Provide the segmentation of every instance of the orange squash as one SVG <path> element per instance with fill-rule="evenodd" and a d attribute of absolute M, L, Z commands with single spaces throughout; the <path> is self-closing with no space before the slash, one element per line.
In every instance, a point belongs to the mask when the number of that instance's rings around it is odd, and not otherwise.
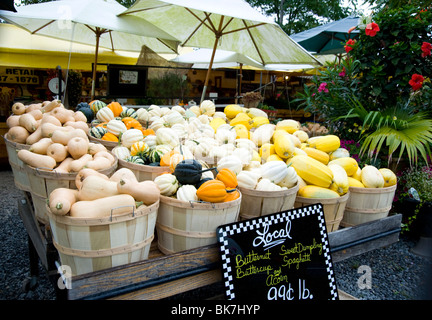
<path fill-rule="evenodd" d="M 114 115 L 116 117 L 120 116 L 121 112 L 123 111 L 123 109 L 119 102 L 117 102 L 113 101 L 106 106 L 109 108 L 110 108 Z"/>
<path fill-rule="evenodd" d="M 167 152 L 161 157 L 160 162 L 160 166 L 169 166 L 170 164 L 170 160 L 171 156 L 175 153 L 175 150 L 171 150 L 170 152 Z"/>
<path fill-rule="evenodd" d="M 228 188 L 227 190 L 227 194 L 224 200 L 224 202 L 227 202 L 235 200 L 239 198 L 240 197 L 240 193 L 237 189 L 233 188 L 234 189 Z"/>
<path fill-rule="evenodd" d="M 212 179 L 205 182 L 198 188 L 197 193 L 198 198 L 202 200 L 203 201 L 215 203 L 220 202 L 224 202 L 225 199 L 227 194 L 226 188 L 225 184 L 221 181 L 216 179 Z"/>
<path fill-rule="evenodd" d="M 176 167 L 178 163 L 184 160 L 185 160 L 183 155 L 177 152 L 173 152 L 175 153 L 170 157 L 169 161 L 169 167 L 172 173 L 173 172 L 174 172 Z"/>
<path fill-rule="evenodd" d="M 216 176 L 216 179 L 222 181 L 227 188 L 236 188 L 238 185 L 237 177 L 236 175 L 231 169 L 227 168 L 223 168 L 219 170 Z"/>
<path fill-rule="evenodd" d="M 156 135 L 155 131 L 151 128 L 144 129 L 143 127 L 142 131 L 144 136 L 152 135 Z"/>
<path fill-rule="evenodd" d="M 98 124 L 97 123 L 96 127 L 101 127 L 106 128 L 107 127 L 107 123 L 109 122 L 102 122 Z"/>
<path fill-rule="evenodd" d="M 142 127 L 142 126 L 138 120 L 134 118 L 130 117 L 125 117 L 123 118 L 122 119 L 123 123 L 125 124 L 127 129 L 141 129 Z"/>
<path fill-rule="evenodd" d="M 118 137 L 113 134 L 109 132 L 108 132 L 107 133 L 106 132 L 102 138 L 100 139 L 106 141 L 111 141 L 118 142 Z"/>

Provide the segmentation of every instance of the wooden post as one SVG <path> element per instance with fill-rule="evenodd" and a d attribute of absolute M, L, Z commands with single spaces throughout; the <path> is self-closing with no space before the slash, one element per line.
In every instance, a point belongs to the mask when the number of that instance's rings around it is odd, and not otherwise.
<path fill-rule="evenodd" d="M 96 41 L 95 56 L 95 60 L 93 68 L 92 84 L 91 95 L 91 101 L 94 100 L 95 96 L 95 90 L 96 74 L 97 66 L 98 54 L 99 40 L 102 33 L 101 29 L 100 28 L 96 28 Z"/>

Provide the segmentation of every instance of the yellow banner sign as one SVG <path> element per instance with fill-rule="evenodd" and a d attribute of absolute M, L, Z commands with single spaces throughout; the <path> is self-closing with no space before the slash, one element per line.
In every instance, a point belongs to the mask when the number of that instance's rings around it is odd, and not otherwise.
<path fill-rule="evenodd" d="M 34 74 L 34 69 L 18 68 L 0 67 L 0 83 L 23 84 L 39 84 L 39 77 Z"/>

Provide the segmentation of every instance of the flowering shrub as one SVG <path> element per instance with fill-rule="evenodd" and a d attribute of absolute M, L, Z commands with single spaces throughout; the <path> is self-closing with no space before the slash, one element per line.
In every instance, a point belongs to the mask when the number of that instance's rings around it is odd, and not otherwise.
<path fill-rule="evenodd" d="M 361 82 L 359 96 L 361 101 L 367 101 L 369 109 L 379 110 L 388 105 L 404 104 L 408 101 L 413 90 L 420 90 L 423 82 L 420 77 L 426 78 L 432 75 L 431 43 L 432 21 L 432 8 L 422 9 L 413 5 L 406 5 L 399 8 L 386 8 L 378 12 L 369 20 L 363 18 L 364 22 L 358 26 L 360 30 L 360 39 L 354 44 L 349 52 L 351 58 L 360 62 Z M 415 81 L 415 86 L 408 85 L 409 81 Z"/>
<path fill-rule="evenodd" d="M 305 86 L 303 93 L 299 93 L 300 106 L 308 111 L 321 115 L 321 119 L 331 131 L 336 133 L 344 139 L 360 141 L 364 152 L 379 159 L 378 154 L 382 151 L 391 161 L 394 151 L 399 150 L 398 156 L 406 155 L 410 163 L 417 162 L 417 154 L 424 158 L 430 153 L 430 144 L 432 140 L 432 86 L 429 78 L 432 74 L 432 48 L 430 35 L 432 31 L 432 7 L 421 9 L 413 4 L 400 7 L 387 6 L 373 16 L 362 17 L 357 27 L 360 31 L 358 39 L 344 42 L 344 49 L 347 54 L 345 58 L 328 65 L 326 69 L 312 79 L 312 84 Z M 362 129 L 355 132 L 355 123 L 361 123 Z"/>

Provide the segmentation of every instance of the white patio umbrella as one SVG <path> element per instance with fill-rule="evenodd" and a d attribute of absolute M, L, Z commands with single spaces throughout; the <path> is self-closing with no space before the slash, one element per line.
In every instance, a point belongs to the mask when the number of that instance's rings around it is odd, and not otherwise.
<path fill-rule="evenodd" d="M 214 55 L 213 64 L 212 68 L 224 68 L 235 67 L 239 65 L 239 64 L 251 66 L 258 68 L 263 68 L 263 65 L 256 61 L 242 54 L 236 52 L 218 49 L 217 49 Z M 192 63 L 194 68 L 203 68 L 207 69 L 209 66 L 209 62 L 213 53 L 212 49 L 202 48 L 183 54 L 179 55 L 170 61 L 182 63 Z"/>
<path fill-rule="evenodd" d="M 158 53 L 171 53 L 177 50 L 178 40 L 166 32 L 151 24 L 135 17 L 131 16 L 118 17 L 117 15 L 127 9 L 114 0 L 62 0 L 17 7 L 17 12 L 12 12 L 0 9 L 0 18 L 27 30 L 32 33 L 75 42 L 83 44 L 95 45 L 95 61 L 93 72 L 92 99 L 94 98 L 94 86 L 96 74 L 98 51 L 99 47 L 107 48 L 113 50 L 117 49 L 140 52 L 143 44 Z"/>
<path fill-rule="evenodd" d="M 320 62 L 294 41 L 273 21 L 259 13 L 243 0 L 139 0 L 119 16 L 128 16 L 133 15 L 141 18 L 157 26 L 180 40 L 182 46 L 205 48 L 211 48 L 213 52 L 209 65 L 201 100 L 201 102 L 204 98 L 216 50 L 219 49 L 238 52 L 263 64 L 274 63 L 307 64 L 320 65 Z"/>

